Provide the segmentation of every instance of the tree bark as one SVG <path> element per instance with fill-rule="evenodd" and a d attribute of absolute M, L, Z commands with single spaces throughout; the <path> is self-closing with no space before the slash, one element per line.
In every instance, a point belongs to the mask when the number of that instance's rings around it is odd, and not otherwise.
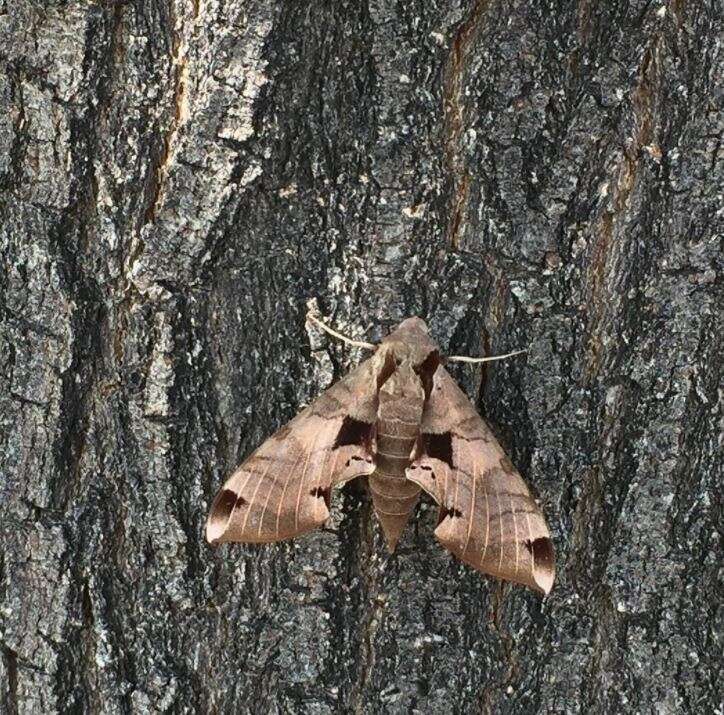
<path fill-rule="evenodd" d="M 612 713 L 712 713 L 721 703 L 720 601 L 721 435 L 721 186 L 720 3 L 700 2 L 493 0 L 331 2 L 172 0 L 110 2 L 0 1 L 0 460 L 0 710 L 9 713 Z M 313 298 L 338 329 L 374 341 L 405 316 L 421 315 L 447 354 L 482 354 L 528 348 L 524 358 L 453 371 L 541 500 L 557 549 L 558 579 L 548 599 L 486 579 L 450 557 L 432 537 L 437 508 L 425 500 L 393 556 L 388 556 L 365 489 L 355 483 L 336 493 L 329 528 L 286 544 L 210 548 L 202 538 L 206 514 L 218 486 L 245 455 L 359 359 L 360 354 L 303 328 L 307 301 Z"/>

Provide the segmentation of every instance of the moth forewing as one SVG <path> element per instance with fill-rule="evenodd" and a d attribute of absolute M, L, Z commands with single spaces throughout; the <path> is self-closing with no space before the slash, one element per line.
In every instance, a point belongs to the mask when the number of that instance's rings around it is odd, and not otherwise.
<path fill-rule="evenodd" d="M 408 477 L 430 493 L 440 505 L 440 522 L 434 535 L 457 557 L 484 573 L 525 585 L 545 594 L 550 591 L 555 573 L 552 543 L 543 515 L 522 479 L 470 402 L 444 368 L 438 366 L 433 379 L 433 386 L 425 406 L 417 455 L 407 472 Z"/>
<path fill-rule="evenodd" d="M 358 476 L 369 474 L 375 469 L 374 432 L 377 402 L 377 374 L 381 363 L 373 357 L 366 361 L 346 377 L 321 394 L 312 404 L 265 442 L 241 464 L 227 481 L 213 502 L 206 528 L 206 539 L 212 543 L 234 541 L 260 543 L 291 538 L 322 525 L 327 518 L 332 488 Z"/>
<path fill-rule="evenodd" d="M 486 473 L 464 485 L 457 482 L 459 471 L 453 471 L 449 490 L 457 492 L 457 499 L 448 496 L 449 507 L 434 534 L 439 541 L 458 558 L 484 573 L 527 586 L 546 595 L 551 589 L 555 575 L 552 546 L 547 528 L 538 508 L 526 490 L 517 492 L 512 484 L 496 485 L 498 478 L 494 473 Z"/>

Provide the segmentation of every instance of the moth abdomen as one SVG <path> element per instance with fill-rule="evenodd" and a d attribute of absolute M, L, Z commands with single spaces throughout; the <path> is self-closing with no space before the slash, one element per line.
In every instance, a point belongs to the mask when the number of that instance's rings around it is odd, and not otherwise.
<path fill-rule="evenodd" d="M 389 552 L 393 552 L 400 537 L 419 498 L 420 486 L 406 479 L 403 475 L 385 473 L 379 467 L 369 478 L 369 484 L 375 511 L 383 529 L 387 543 Z"/>
<path fill-rule="evenodd" d="M 409 466 L 409 455 L 397 455 L 392 453 L 382 452 L 378 448 L 376 460 L 377 469 L 384 474 L 388 474 L 400 477 L 404 477 L 406 468 Z"/>
<path fill-rule="evenodd" d="M 406 479 L 405 473 L 410 464 L 411 454 L 419 436 L 419 418 L 422 408 L 422 391 L 399 380 L 387 386 L 388 394 L 381 404 L 377 426 L 376 469 L 369 479 L 375 512 L 382 526 L 389 551 L 393 552 L 419 497 L 420 487 Z M 404 395 L 408 391 L 412 393 L 410 408 L 404 417 L 397 414 L 400 406 L 399 400 L 405 401 Z"/>

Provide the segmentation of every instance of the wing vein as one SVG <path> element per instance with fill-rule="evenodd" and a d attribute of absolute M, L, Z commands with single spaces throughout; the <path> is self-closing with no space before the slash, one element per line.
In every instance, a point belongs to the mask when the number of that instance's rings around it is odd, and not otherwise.
<path fill-rule="evenodd" d="M 242 523 L 242 533 L 246 533 L 246 527 L 250 513 L 255 506 L 256 498 L 260 487 L 262 483 L 266 477 L 271 467 L 271 462 L 269 462 L 266 469 L 259 479 L 245 514 L 244 519 Z"/>
<path fill-rule="evenodd" d="M 299 525 L 299 511 L 301 500 L 301 496 L 304 484 L 304 480 L 308 469 L 310 460 L 315 450 L 318 438 L 318 434 L 315 434 L 311 449 L 307 453 L 304 469 L 300 478 L 300 482 L 295 509 L 295 533 L 298 533 Z"/>
<path fill-rule="evenodd" d="M 516 555 L 515 560 L 515 574 L 518 575 L 519 565 L 519 542 L 517 528 L 517 522 L 515 508 L 512 496 L 510 499 L 513 520 L 515 535 L 515 551 Z"/>
<path fill-rule="evenodd" d="M 330 490 L 333 483 L 333 477 L 336 466 L 338 459 L 339 455 L 338 451 L 333 453 L 334 458 L 331 463 L 331 467 L 329 476 L 329 480 Z M 322 469 L 320 469 L 317 490 L 322 486 Z M 315 504 L 315 518 L 316 520 L 316 515 L 318 503 L 318 499 L 316 499 Z M 325 456 L 329 453 L 325 453 Z"/>
<path fill-rule="evenodd" d="M 268 507 L 272 492 L 271 486 L 268 490 L 267 495 L 261 514 L 257 531 L 257 537 L 261 536 L 263 520 Z"/>
<path fill-rule="evenodd" d="M 487 487 L 485 481 L 485 471 L 480 479 L 483 487 L 486 509 L 486 513 L 485 518 L 486 524 L 485 539 L 480 561 L 481 568 L 484 563 L 489 542 L 490 522 L 490 508 Z"/>
<path fill-rule="evenodd" d="M 532 530 L 531 530 L 529 513 L 526 511 L 526 518 L 528 533 L 528 540 L 531 545 L 531 575 L 535 581 L 535 567 L 534 556 L 532 552 Z"/>
<path fill-rule="evenodd" d="M 280 521 L 284 498 L 292 476 L 296 469 L 296 468 L 300 460 L 298 455 L 294 463 L 292 469 L 288 471 L 285 481 L 283 489 L 279 498 L 278 506 L 276 512 L 276 521 L 275 534 L 278 539 L 280 532 Z"/>
<path fill-rule="evenodd" d="M 471 537 L 476 504 L 475 497 L 476 499 L 476 463 L 469 445 L 466 444 L 466 448 L 472 465 L 473 474 L 472 475 L 472 497 L 470 507 L 470 513 L 465 544 L 462 554 L 464 556 L 468 549 Z"/>
<path fill-rule="evenodd" d="M 255 473 L 253 470 L 249 470 L 246 475 L 246 478 L 242 486 L 237 493 L 237 498 L 243 496 L 243 492 L 244 492 L 251 477 Z M 232 510 L 229 521 L 231 521 L 233 514 L 236 509 L 236 504 Z M 248 512 L 251 507 L 251 504 L 248 504 L 248 507 L 246 516 L 248 516 Z"/>
<path fill-rule="evenodd" d="M 502 511 L 500 501 L 501 501 L 499 496 L 496 496 L 497 506 L 498 506 L 500 534 L 499 539 L 499 560 L 498 571 L 501 572 L 502 570 L 503 556 L 504 556 L 503 547 L 503 524 Z"/>
<path fill-rule="evenodd" d="M 453 512 L 457 513 L 459 511 L 457 506 L 458 502 L 459 482 L 460 482 L 459 475 L 459 469 L 454 470 L 455 480 L 455 489 L 453 505 Z"/>

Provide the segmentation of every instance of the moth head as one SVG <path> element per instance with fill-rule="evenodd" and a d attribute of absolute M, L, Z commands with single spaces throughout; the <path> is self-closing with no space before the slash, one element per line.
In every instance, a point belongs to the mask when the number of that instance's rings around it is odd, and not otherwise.
<path fill-rule="evenodd" d="M 382 341 L 381 346 L 392 355 L 396 366 L 407 364 L 418 373 L 421 366 L 429 360 L 431 355 L 440 355 L 437 346 L 430 337 L 427 326 L 423 320 L 417 317 L 412 317 L 403 321 Z"/>
<path fill-rule="evenodd" d="M 428 336 L 429 331 L 425 322 L 420 317 L 413 316 L 402 321 L 397 327 L 395 331 L 415 333 L 422 333 Z"/>

